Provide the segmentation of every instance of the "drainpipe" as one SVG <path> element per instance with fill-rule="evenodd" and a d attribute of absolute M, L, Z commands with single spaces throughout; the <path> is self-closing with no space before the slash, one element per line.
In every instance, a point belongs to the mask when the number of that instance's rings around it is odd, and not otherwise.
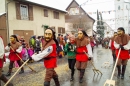
<path fill-rule="evenodd" d="M 7 42 L 9 43 L 10 42 L 9 39 L 9 26 L 8 13 L 8 4 L 12 2 L 14 0 L 10 0 L 9 2 L 6 0 L 5 0 L 6 6 L 5 5 L 6 11 L 6 22 L 7 34 Z"/>

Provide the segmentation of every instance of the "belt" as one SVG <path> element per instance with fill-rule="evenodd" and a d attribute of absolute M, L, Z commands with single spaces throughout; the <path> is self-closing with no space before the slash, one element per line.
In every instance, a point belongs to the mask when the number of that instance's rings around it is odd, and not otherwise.
<path fill-rule="evenodd" d="M 51 56 L 53 57 L 47 57 L 43 59 L 45 60 L 49 60 L 53 58 L 57 58 L 55 57 Z"/>
<path fill-rule="evenodd" d="M 86 54 L 83 52 L 76 52 L 76 54 Z"/>

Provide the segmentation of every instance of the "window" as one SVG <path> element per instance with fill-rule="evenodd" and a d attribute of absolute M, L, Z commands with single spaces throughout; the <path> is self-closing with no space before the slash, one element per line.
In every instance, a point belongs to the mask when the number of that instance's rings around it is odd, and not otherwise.
<path fill-rule="evenodd" d="M 118 10 L 120 10 L 120 6 L 118 6 Z"/>
<path fill-rule="evenodd" d="M 60 33 L 64 34 L 65 32 L 65 28 L 62 27 L 58 27 L 58 33 Z"/>
<path fill-rule="evenodd" d="M 53 15 L 54 13 L 54 19 L 59 19 L 59 12 L 55 12 L 54 10 Z"/>
<path fill-rule="evenodd" d="M 44 17 L 48 17 L 48 10 L 46 9 L 44 9 Z"/>
<path fill-rule="evenodd" d="M 24 20 L 28 20 L 29 19 L 28 16 L 28 6 L 26 5 L 20 4 L 20 11 L 21 19 Z"/>
<path fill-rule="evenodd" d="M 33 20 L 33 6 L 25 3 L 17 2 L 15 3 L 16 9 L 16 18 L 19 20 Z"/>
<path fill-rule="evenodd" d="M 79 7 L 75 7 L 77 8 L 70 8 L 70 12 L 69 10 L 70 15 L 78 15 L 79 13 Z M 82 13 L 81 12 L 81 14 L 82 14 Z"/>
<path fill-rule="evenodd" d="M 126 5 L 126 10 L 129 10 L 129 6 Z"/>

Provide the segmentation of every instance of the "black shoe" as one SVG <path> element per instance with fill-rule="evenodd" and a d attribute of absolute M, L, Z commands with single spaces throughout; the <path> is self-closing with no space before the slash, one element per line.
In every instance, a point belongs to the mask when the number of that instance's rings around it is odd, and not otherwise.
<path fill-rule="evenodd" d="M 44 86 L 50 86 L 50 81 L 45 81 L 44 84 Z"/>
<path fill-rule="evenodd" d="M 74 79 L 74 77 L 71 77 L 70 81 L 73 81 Z"/>
<path fill-rule="evenodd" d="M 7 76 L 11 76 L 11 73 L 9 72 L 5 75 Z"/>
<path fill-rule="evenodd" d="M 79 83 L 82 83 L 83 82 L 83 78 L 80 78 Z"/>
<path fill-rule="evenodd" d="M 124 75 L 123 76 L 122 74 L 121 79 L 124 79 Z"/>
<path fill-rule="evenodd" d="M 120 77 L 120 75 L 117 75 L 118 80 Z"/>
<path fill-rule="evenodd" d="M 15 86 L 11 83 L 10 83 L 6 86 Z"/>
<path fill-rule="evenodd" d="M 25 72 L 22 70 L 18 73 L 21 74 Z"/>

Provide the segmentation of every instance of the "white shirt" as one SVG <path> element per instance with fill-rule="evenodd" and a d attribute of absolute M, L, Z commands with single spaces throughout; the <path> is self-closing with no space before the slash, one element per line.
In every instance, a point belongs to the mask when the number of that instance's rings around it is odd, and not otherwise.
<path fill-rule="evenodd" d="M 40 59 L 47 57 L 51 52 L 52 54 L 53 48 L 53 46 L 50 46 L 48 47 L 40 53 L 38 54 L 34 54 L 33 53 L 32 58 L 35 62 L 36 61 L 42 60 Z"/>
<path fill-rule="evenodd" d="M 4 53 L 4 44 L 2 38 L 0 36 L 0 59 L 3 59 Z"/>

